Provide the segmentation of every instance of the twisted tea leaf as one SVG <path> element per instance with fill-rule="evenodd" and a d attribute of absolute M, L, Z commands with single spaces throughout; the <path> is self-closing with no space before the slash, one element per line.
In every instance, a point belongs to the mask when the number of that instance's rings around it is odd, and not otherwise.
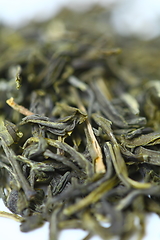
<path fill-rule="evenodd" d="M 133 234 L 137 234 L 136 239 L 142 240 L 145 230 L 145 217 L 148 212 L 160 213 L 159 201 L 160 197 L 160 188 L 159 147 L 160 141 L 159 80 L 160 76 L 158 51 L 159 43 L 158 39 L 143 42 L 132 38 L 125 38 L 115 35 L 110 24 L 110 11 L 97 7 L 84 13 L 73 12 L 65 9 L 52 19 L 42 23 L 32 23 L 15 31 L 4 26 L 0 26 L 1 36 L 0 89 L 0 196 L 13 213 L 14 218 L 16 213 L 22 216 L 21 231 L 27 232 L 39 227 L 47 220 L 50 224 L 49 240 L 58 239 L 60 230 L 71 228 L 81 228 L 89 232 L 84 239 L 89 239 L 96 234 L 103 239 L 112 239 L 116 237 L 125 240 L 130 240 Z M 109 227 L 103 227 L 102 223 L 108 223 Z M 8 214 L 0 213 L 1 217 Z M 135 220 L 140 221 L 137 226 Z"/>

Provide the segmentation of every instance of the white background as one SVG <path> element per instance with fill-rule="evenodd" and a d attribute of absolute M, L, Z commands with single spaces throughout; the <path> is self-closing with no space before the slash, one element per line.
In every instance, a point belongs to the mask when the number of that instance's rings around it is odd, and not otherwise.
<path fill-rule="evenodd" d="M 125 35 L 133 35 L 145 39 L 150 39 L 156 37 L 160 34 L 160 0 L 103 0 L 99 1 L 93 0 L 42 0 L 0 0 L 0 21 L 13 27 L 21 26 L 31 19 L 35 18 L 41 20 L 46 19 L 53 15 L 58 11 L 64 6 L 76 9 L 76 8 L 80 9 L 80 5 L 84 9 L 88 7 L 92 3 L 100 3 L 106 6 L 109 4 L 116 4 L 112 16 L 110 20 L 113 25 L 114 29 L 120 34 Z M 21 240 L 48 240 L 48 230 L 49 224 L 47 223 L 41 228 L 30 233 L 21 233 L 19 230 L 19 223 L 13 221 L 5 218 L 0 218 L 0 240 L 8 240 L 12 239 Z M 156 214 L 152 214 L 146 219 L 147 224 L 147 228 L 146 235 L 143 240 L 160 240 L 160 222 L 159 218 Z M 68 230 L 63 232 L 60 236 L 60 240 L 80 240 L 87 234 L 83 231 L 74 231 L 76 230 L 68 231 Z M 0 199 L 0 210 L 8 211 Z M 98 236 L 93 238 L 93 240 L 99 240 Z"/>
<path fill-rule="evenodd" d="M 150 38 L 154 38 L 160 34 L 160 0 L 98 0 L 37 0 L 0 0 L 0 21 L 8 24 L 12 26 L 16 26 L 21 25 L 25 22 L 33 18 L 44 19 L 48 18 L 54 14 L 58 11 L 64 6 L 80 10 L 88 7 L 92 4 L 97 3 L 101 4 L 105 6 L 114 5 L 115 7 L 112 15 L 111 22 L 113 26 L 119 33 L 123 35 L 127 35 L 132 34 L 146 39 Z"/>

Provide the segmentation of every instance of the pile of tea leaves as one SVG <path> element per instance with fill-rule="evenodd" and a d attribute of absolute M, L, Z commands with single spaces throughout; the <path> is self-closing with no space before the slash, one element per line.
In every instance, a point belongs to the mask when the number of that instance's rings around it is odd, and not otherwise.
<path fill-rule="evenodd" d="M 150 68 L 159 69 L 159 64 L 146 60 L 148 48 L 138 46 L 139 41 L 131 39 L 124 39 L 113 34 L 112 30 L 107 21 L 109 14 L 105 9 L 95 8 L 85 13 L 78 13 L 64 10 L 51 20 L 41 23 L 32 23 L 16 31 L 4 26 L 0 25 L 1 37 L 0 50 L 1 54 L 0 69 L 0 196 L 6 205 L 14 214 L 0 212 L 1 216 L 11 217 L 21 222 L 20 228 L 22 232 L 28 232 L 43 225 L 47 220 L 50 224 L 49 240 L 58 239 L 59 232 L 64 229 L 80 228 L 88 231 L 87 240 L 96 235 L 103 239 L 111 239 L 115 237 L 122 239 L 130 239 L 135 232 L 138 240 L 142 239 L 145 233 L 145 220 L 148 212 L 160 214 L 160 105 L 160 81 L 155 79 L 157 73 Z M 110 224 L 107 228 L 105 224 Z M 139 58 L 135 56 L 144 56 Z"/>

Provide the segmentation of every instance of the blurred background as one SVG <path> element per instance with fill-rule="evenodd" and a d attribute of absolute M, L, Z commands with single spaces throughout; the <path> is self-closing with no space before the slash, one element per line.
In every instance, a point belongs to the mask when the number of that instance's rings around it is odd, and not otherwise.
<path fill-rule="evenodd" d="M 11 27 L 16 28 L 20 26 L 24 26 L 29 20 L 34 19 L 41 21 L 49 18 L 57 13 L 64 7 L 70 8 L 76 11 L 88 10 L 92 5 L 98 4 L 110 9 L 111 9 L 111 15 L 109 20 L 114 30 L 123 36 L 134 36 L 145 40 L 152 39 L 160 35 L 160 0 L 96 0 L 35 0 L 30 1 L 26 0 L 0 0 L 0 22 L 4 24 L 10 25 Z"/>
<path fill-rule="evenodd" d="M 159 79 L 160 75 L 160 67 L 159 69 L 160 58 L 158 49 L 160 44 L 159 38 L 160 32 L 160 0 L 83 0 L 6 0 L 0 0 L 0 25 L 7 25 L 13 30 L 21 27 L 25 27 L 30 21 L 37 21 L 41 22 L 49 19 L 59 13 L 64 8 L 70 8 L 76 12 L 87 11 L 94 5 L 99 5 L 105 8 L 107 13 L 109 12 L 109 14 L 105 15 L 106 19 L 106 23 L 102 26 L 101 25 L 103 31 L 108 31 L 108 24 L 112 30 L 113 33 L 123 37 L 116 39 L 116 46 L 125 47 L 121 57 L 124 65 L 134 73 L 136 72 L 136 78 L 138 82 L 140 80 L 137 77 L 143 78 L 154 79 L 154 78 Z M 40 230 L 32 232 L 26 235 L 19 231 L 19 224 L 15 223 L 11 220 L 0 218 L 0 223 L 2 231 L 1 239 L 10 240 L 11 236 L 9 231 L 6 231 L 8 222 L 9 221 L 15 232 L 11 231 L 14 236 L 17 240 L 22 239 L 40 239 L 47 240 L 48 225 Z M 148 224 L 147 233 L 144 239 L 149 240 L 152 238 L 156 240 L 160 239 L 160 231 L 157 227 L 159 224 L 159 219 L 157 215 L 153 214 L 148 220 Z M 70 239 L 79 239 L 83 238 L 76 232 L 73 238 L 70 235 Z M 0 199 L 0 210 L 8 211 L 4 206 Z M 67 239 L 66 235 L 60 239 Z M 82 24 L 81 22 L 77 22 L 78 26 Z M 63 26 L 57 25 L 61 28 Z M 1 39 L 1 32 L 0 34 L 0 41 Z"/>

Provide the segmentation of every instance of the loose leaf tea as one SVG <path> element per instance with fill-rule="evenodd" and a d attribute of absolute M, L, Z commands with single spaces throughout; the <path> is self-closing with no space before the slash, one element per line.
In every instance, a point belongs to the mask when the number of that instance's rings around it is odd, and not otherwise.
<path fill-rule="evenodd" d="M 147 65 L 146 58 L 148 50 L 146 42 L 142 47 L 140 40 L 122 38 L 113 32 L 108 22 L 110 12 L 104 9 L 95 8 L 85 13 L 81 13 L 64 10 L 52 19 L 42 23 L 32 23 L 14 32 L 7 27 L 1 25 L 1 41 L 0 50 L 1 54 L 0 71 L 0 196 L 14 215 L 0 211 L 0 216 L 12 218 L 21 222 L 20 229 L 23 233 L 41 227 L 46 220 L 50 223 L 49 240 L 58 239 L 59 232 L 64 229 L 80 228 L 86 230 L 88 234 L 85 239 L 89 239 L 96 234 L 103 239 L 111 239 L 115 237 L 122 239 L 131 239 L 132 235 L 136 233 L 136 239 L 142 239 L 145 233 L 145 218 L 148 212 L 160 213 L 160 121 L 160 81 L 151 79 L 158 79 L 159 63 L 156 70 L 156 62 L 154 67 Z M 137 226 L 135 218 L 140 222 Z M 137 54 L 144 57 L 136 58 Z M 153 57 L 148 54 L 148 60 Z M 129 44 L 133 47 L 132 51 Z"/>

